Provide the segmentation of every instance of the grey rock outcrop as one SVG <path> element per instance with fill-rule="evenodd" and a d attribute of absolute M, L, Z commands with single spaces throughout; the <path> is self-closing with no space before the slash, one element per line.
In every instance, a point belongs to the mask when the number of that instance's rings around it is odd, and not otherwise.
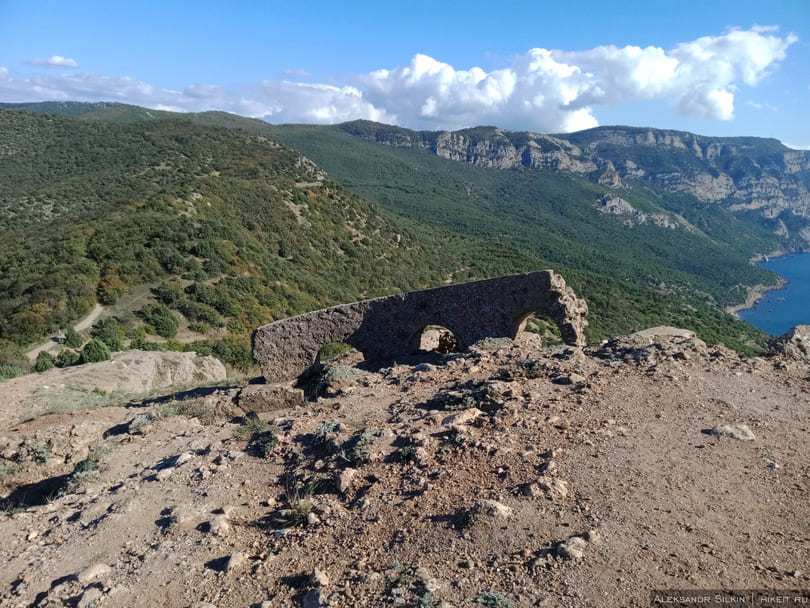
<path fill-rule="evenodd" d="M 558 325 L 563 341 L 570 345 L 584 346 L 587 304 L 578 298 L 560 275 L 548 270 L 447 286 L 358 302 L 315 311 L 262 326 L 253 333 L 253 353 L 268 383 L 287 381 L 303 375 L 317 366 L 318 351 L 326 344 L 333 342 L 346 342 L 362 352 L 367 361 L 382 362 L 411 354 L 418 350 L 422 331 L 429 325 L 439 325 L 452 331 L 460 349 L 465 349 L 479 340 L 489 337 L 514 337 L 521 332 L 526 319 L 534 313 L 549 317 Z"/>
<path fill-rule="evenodd" d="M 788 358 L 806 362 L 810 362 L 810 325 L 798 325 L 787 332 L 772 342 L 769 348 L 769 354 L 774 355 L 783 355 Z"/>
<path fill-rule="evenodd" d="M 141 394 L 170 387 L 189 386 L 225 380 L 227 373 L 225 367 L 218 359 L 210 356 L 200 356 L 193 352 L 171 352 L 131 350 L 112 354 L 111 360 L 59 369 L 53 369 L 39 375 L 40 384 L 49 386 L 52 393 L 62 386 L 75 390 L 89 392 L 94 390 L 127 394 Z"/>
<path fill-rule="evenodd" d="M 630 361 L 653 365 L 670 358 L 687 359 L 691 356 L 707 352 L 707 344 L 698 338 L 696 333 L 690 330 L 666 326 L 660 326 L 646 329 L 626 336 L 617 337 L 608 341 L 600 348 L 594 351 L 594 355 L 608 359 Z"/>

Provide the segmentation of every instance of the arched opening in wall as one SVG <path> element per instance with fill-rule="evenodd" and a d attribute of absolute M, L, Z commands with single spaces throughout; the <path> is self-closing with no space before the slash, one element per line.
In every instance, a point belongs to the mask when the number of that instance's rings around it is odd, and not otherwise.
<path fill-rule="evenodd" d="M 418 351 L 436 352 L 446 354 L 459 352 L 459 344 L 453 332 L 445 327 L 437 325 L 428 325 L 418 334 L 416 347 Z"/>
<path fill-rule="evenodd" d="M 362 353 L 356 350 L 349 344 L 342 342 L 331 342 L 322 346 L 318 354 L 317 362 L 323 365 L 344 365 L 353 366 L 364 361 L 364 357 Z"/>
<path fill-rule="evenodd" d="M 556 323 L 551 318 L 531 313 L 522 318 L 517 325 L 517 329 L 515 337 L 515 341 L 526 346 L 538 348 L 547 348 L 562 344 L 563 342 L 560 330 Z"/>

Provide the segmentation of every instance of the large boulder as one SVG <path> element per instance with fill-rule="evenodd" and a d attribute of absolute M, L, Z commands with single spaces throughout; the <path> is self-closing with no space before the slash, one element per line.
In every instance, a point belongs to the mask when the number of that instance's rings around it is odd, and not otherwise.
<path fill-rule="evenodd" d="M 632 361 L 654 365 L 668 359 L 684 359 L 707 351 L 707 345 L 699 339 L 694 331 L 667 326 L 659 326 L 640 331 L 626 336 L 622 336 L 611 339 L 593 353 L 599 357 L 616 360 Z"/>
<path fill-rule="evenodd" d="M 798 325 L 773 341 L 769 346 L 768 354 L 773 355 L 780 355 L 792 359 L 806 362 L 810 362 L 810 325 Z"/>
<path fill-rule="evenodd" d="M 65 386 L 73 390 L 88 391 L 94 390 L 127 394 L 141 394 L 172 387 L 190 387 L 225 380 L 227 374 L 224 365 L 216 358 L 209 356 L 200 356 L 193 352 L 168 352 L 132 350 L 112 354 L 111 360 L 97 363 L 80 365 L 62 369 L 54 369 L 38 376 L 39 384 L 56 387 Z"/>

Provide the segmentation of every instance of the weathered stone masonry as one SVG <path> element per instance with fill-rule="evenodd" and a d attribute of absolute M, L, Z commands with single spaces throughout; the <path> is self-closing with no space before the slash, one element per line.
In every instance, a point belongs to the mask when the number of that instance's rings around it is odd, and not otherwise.
<path fill-rule="evenodd" d="M 418 348 L 421 333 L 427 325 L 440 325 L 453 332 L 461 350 L 486 337 L 516 337 L 528 317 L 534 313 L 551 318 L 559 327 L 564 343 L 575 346 L 584 346 L 587 304 L 577 297 L 561 276 L 549 270 L 446 286 L 352 303 L 315 311 L 271 323 L 258 328 L 253 335 L 253 353 L 268 383 L 287 381 L 304 375 L 316 364 L 319 351 L 324 345 L 333 342 L 345 342 L 362 352 L 367 362 L 383 362 L 414 353 Z"/>

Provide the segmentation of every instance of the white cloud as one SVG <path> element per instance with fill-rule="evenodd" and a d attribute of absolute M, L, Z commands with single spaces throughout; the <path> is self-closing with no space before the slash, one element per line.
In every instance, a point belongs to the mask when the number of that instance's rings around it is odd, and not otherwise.
<path fill-rule="evenodd" d="M 794 36 L 779 37 L 773 27 L 758 27 L 748 31 L 732 30 L 721 36 L 700 38 L 668 50 L 659 47 L 603 46 L 584 51 L 568 52 L 537 48 L 513 59 L 510 67 L 486 73 L 477 68 L 459 70 L 424 55 L 416 55 L 409 65 L 391 70 L 379 70 L 357 78 L 356 82 L 375 106 L 394 111 L 404 124 L 421 128 L 450 128 L 480 124 L 494 124 L 508 128 L 562 131 L 577 130 L 597 125 L 594 109 L 601 105 L 614 105 L 633 100 L 665 100 L 679 114 L 722 120 L 733 120 L 735 92 L 740 84 L 755 86 L 785 57 L 788 47 L 798 39 Z"/>
<path fill-rule="evenodd" d="M 332 124 L 360 118 L 382 122 L 397 123 L 396 116 L 383 109 L 376 107 L 364 98 L 363 93 L 357 88 L 350 86 L 339 87 L 330 85 L 301 83 L 264 81 L 252 87 L 252 99 L 268 105 L 265 112 L 255 112 L 251 115 L 276 123 L 293 122 Z"/>
<path fill-rule="evenodd" d="M 59 69 L 64 68 L 78 68 L 79 64 L 73 59 L 63 57 L 58 55 L 54 55 L 49 58 L 37 58 L 29 60 L 27 63 L 34 66 Z"/>
<path fill-rule="evenodd" d="M 602 46 L 574 52 L 536 48 L 513 58 L 508 66 L 488 72 L 476 67 L 462 70 L 424 54 L 416 54 L 407 65 L 355 76 L 341 86 L 329 84 L 267 81 L 243 85 L 238 91 L 208 84 L 191 84 L 181 91 L 162 89 L 131 79 L 80 73 L 54 75 L 42 73 L 26 78 L 15 78 L 0 69 L 0 100 L 27 101 L 50 99 L 109 100 L 184 111 L 223 110 L 277 122 L 332 123 L 362 118 L 417 128 L 448 129 L 484 124 L 523 130 L 566 132 L 597 126 L 597 107 L 641 100 L 662 100 L 678 114 L 721 120 L 733 120 L 735 95 L 741 86 L 756 87 L 785 58 L 788 48 L 798 40 L 794 35 L 780 36 L 774 27 L 756 26 L 749 30 L 733 29 L 719 36 L 708 36 L 670 48 L 627 46 Z M 284 74 L 290 77 L 306 77 L 308 73 L 292 70 Z"/>

